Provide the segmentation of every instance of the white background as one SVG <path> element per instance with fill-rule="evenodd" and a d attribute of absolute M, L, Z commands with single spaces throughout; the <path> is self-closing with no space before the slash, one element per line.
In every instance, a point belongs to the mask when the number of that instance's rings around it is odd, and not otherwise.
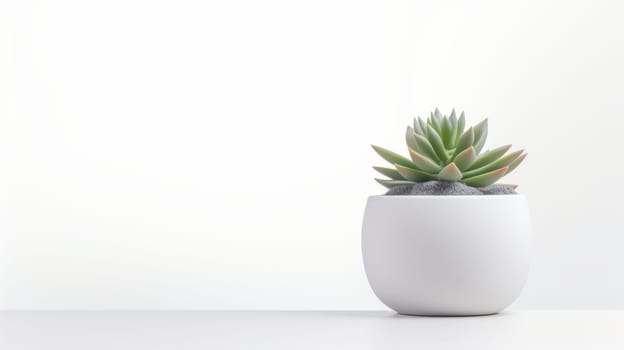
<path fill-rule="evenodd" d="M 358 238 L 366 196 L 383 192 L 370 166 L 384 164 L 368 146 L 371 142 L 404 152 L 403 129 L 413 116 L 425 114 L 438 105 L 446 113 L 453 107 L 466 111 L 470 123 L 490 117 L 490 147 L 509 142 L 530 152 L 526 162 L 509 177 L 529 199 L 534 223 L 535 258 L 529 282 L 515 308 L 624 308 L 624 231 L 622 227 L 624 94 L 624 6 L 615 1 L 241 1 L 9 1 L 0 1 L 0 308 L 212 309 L 383 309 L 369 289 L 362 268 Z"/>

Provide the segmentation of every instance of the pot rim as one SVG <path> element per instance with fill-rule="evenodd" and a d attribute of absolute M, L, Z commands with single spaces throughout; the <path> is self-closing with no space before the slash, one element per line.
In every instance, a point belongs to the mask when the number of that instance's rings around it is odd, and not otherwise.
<path fill-rule="evenodd" d="M 398 199 L 403 199 L 401 200 L 412 199 L 422 200 L 431 199 L 442 200 L 446 199 L 451 200 L 451 199 L 458 200 L 481 200 L 497 198 L 504 199 L 526 199 L 525 195 L 518 193 L 514 194 L 495 194 L 473 195 L 382 195 L 371 195 L 367 198 L 387 198 L 383 200 Z"/>

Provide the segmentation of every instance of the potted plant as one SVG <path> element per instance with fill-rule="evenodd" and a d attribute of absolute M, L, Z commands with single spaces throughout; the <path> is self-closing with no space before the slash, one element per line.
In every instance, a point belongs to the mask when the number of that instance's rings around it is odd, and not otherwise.
<path fill-rule="evenodd" d="M 530 218 L 525 197 L 515 192 L 516 185 L 495 184 L 498 180 L 516 168 L 527 155 L 521 150 L 509 153 L 510 144 L 482 152 L 488 133 L 488 119 L 465 130 L 465 117 L 463 113 L 457 118 L 454 109 L 449 116 L 444 116 L 436 109 L 427 120 L 416 118 L 412 126 L 407 127 L 406 138 L 410 159 L 380 147 L 373 146 L 374 150 L 394 167 L 373 167 L 388 179 L 375 179 L 389 189 L 385 195 L 369 196 L 365 210 L 362 233 L 363 260 L 368 281 L 378 298 L 389 307 L 401 314 L 418 315 L 478 315 L 498 313 L 517 298 L 527 278 L 530 262 Z"/>

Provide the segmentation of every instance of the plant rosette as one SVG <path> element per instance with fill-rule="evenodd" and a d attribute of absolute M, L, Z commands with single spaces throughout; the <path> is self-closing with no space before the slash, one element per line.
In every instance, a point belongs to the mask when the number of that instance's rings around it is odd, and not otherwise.
<path fill-rule="evenodd" d="M 447 118 L 436 109 L 427 120 L 416 118 L 412 126 L 408 126 L 406 136 L 410 159 L 378 146 L 372 146 L 380 156 L 392 164 L 393 168 L 373 167 L 388 179 L 375 179 L 388 189 L 385 195 L 369 196 L 364 215 L 362 234 L 362 249 L 365 271 L 373 291 L 384 304 L 401 314 L 461 316 L 498 313 L 513 302 L 519 295 L 527 279 L 531 254 L 530 244 L 531 226 L 527 202 L 524 196 L 515 191 L 516 185 L 495 183 L 501 178 L 516 168 L 527 156 L 522 150 L 509 153 L 510 144 L 482 152 L 486 141 L 488 124 L 487 119 L 464 131 L 465 119 L 463 112 L 458 119 L 453 111 Z"/>

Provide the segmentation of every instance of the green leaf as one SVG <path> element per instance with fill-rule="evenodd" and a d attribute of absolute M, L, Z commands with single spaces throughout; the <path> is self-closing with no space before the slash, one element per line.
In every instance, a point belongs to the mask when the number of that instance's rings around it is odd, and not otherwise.
<path fill-rule="evenodd" d="M 487 138 L 488 132 L 488 119 L 486 118 L 481 122 L 474 127 L 474 132 L 475 136 L 473 145 L 475 146 L 476 153 L 479 154 L 484 146 Z"/>
<path fill-rule="evenodd" d="M 455 157 L 454 162 L 460 170 L 464 170 L 469 168 L 471 164 L 475 161 L 476 157 L 476 153 L 474 148 L 475 147 L 471 146 L 461 152 Z"/>
<path fill-rule="evenodd" d="M 401 176 L 407 180 L 420 182 L 427 181 L 435 179 L 435 175 L 424 172 L 414 169 L 395 164 L 397 171 Z"/>
<path fill-rule="evenodd" d="M 505 175 L 508 171 L 508 167 L 504 167 L 499 169 L 472 177 L 468 178 L 465 178 L 459 181 L 469 186 L 476 187 L 483 187 L 491 185 L 497 181 Z"/>
<path fill-rule="evenodd" d="M 476 169 L 492 162 L 500 158 L 511 148 L 511 144 L 505 145 L 488 151 L 481 154 L 477 156 L 477 158 L 468 170 Z"/>
<path fill-rule="evenodd" d="M 381 179 L 375 178 L 375 181 L 388 188 L 391 188 L 397 186 L 414 185 L 415 183 L 416 182 L 401 180 L 393 180 Z"/>
<path fill-rule="evenodd" d="M 378 146 L 371 145 L 374 150 L 385 160 L 392 164 L 398 164 L 409 167 L 415 167 L 414 163 L 410 160 L 398 154 Z"/>
<path fill-rule="evenodd" d="M 424 131 L 421 127 L 421 126 L 416 118 L 414 118 L 413 123 L 413 129 L 415 133 L 422 135 L 424 135 Z"/>
<path fill-rule="evenodd" d="M 427 122 L 422 119 L 419 117 L 418 116 L 418 121 L 421 128 L 423 132 L 422 136 L 426 136 L 427 124 Z"/>
<path fill-rule="evenodd" d="M 474 138 L 474 132 L 472 127 L 470 127 L 459 139 L 456 147 L 454 153 L 455 157 L 457 155 L 472 145 Z"/>
<path fill-rule="evenodd" d="M 453 108 L 450 115 L 449 116 L 449 120 L 450 120 L 452 125 L 455 126 L 457 125 L 457 118 L 455 109 Z"/>
<path fill-rule="evenodd" d="M 445 181 L 449 181 L 454 182 L 459 180 L 462 178 L 462 174 L 460 170 L 455 164 L 456 163 L 451 163 L 445 167 L 437 174 L 437 178 L 440 180 Z"/>
<path fill-rule="evenodd" d="M 464 112 L 462 112 L 457 122 L 456 133 L 455 137 L 456 141 L 454 147 L 456 147 L 458 141 L 461 136 L 464 132 L 465 123 L 465 119 Z"/>
<path fill-rule="evenodd" d="M 441 115 L 438 109 L 436 107 L 436 112 L 431 114 L 431 116 L 428 124 L 431 125 L 434 130 L 439 133 L 441 132 Z"/>
<path fill-rule="evenodd" d="M 452 141 L 453 138 L 453 134 L 452 125 L 450 121 L 447 117 L 443 117 L 445 118 L 442 118 L 442 124 L 441 137 L 445 146 L 447 149 L 451 148 Z"/>
<path fill-rule="evenodd" d="M 394 180 L 405 180 L 405 179 L 396 169 L 383 167 L 374 166 L 373 169 L 374 169 L 380 173 Z"/>
<path fill-rule="evenodd" d="M 406 134 L 405 135 L 406 143 L 408 147 L 413 149 L 418 150 L 418 145 L 416 142 L 414 129 L 410 126 L 407 126 Z"/>
<path fill-rule="evenodd" d="M 432 146 L 439 159 L 444 162 L 448 161 L 448 156 L 442 140 L 437 131 L 432 127 L 428 125 L 427 133 L 427 137 L 429 142 Z"/>
<path fill-rule="evenodd" d="M 434 112 L 434 117 L 438 119 L 440 122 L 443 116 L 441 112 L 440 112 L 438 108 L 436 108 Z"/>
<path fill-rule="evenodd" d="M 432 173 L 436 173 L 440 171 L 441 167 L 433 161 L 427 157 L 411 149 L 409 149 L 410 154 L 415 168 L 424 172 Z M 414 168 L 414 166 L 408 166 L 406 167 Z M 399 164 L 402 165 L 404 164 Z"/>
<path fill-rule="evenodd" d="M 501 158 L 482 167 L 464 172 L 464 176 L 468 177 L 472 177 L 481 174 L 489 172 L 496 169 L 510 165 L 515 159 L 519 157 L 523 150 L 519 150 L 511 153 Z"/>
<path fill-rule="evenodd" d="M 453 109 L 449 118 L 449 119 L 451 123 L 452 130 L 451 131 L 451 141 L 450 148 L 454 148 L 456 145 L 458 137 L 457 134 L 458 120 L 456 116 L 455 109 Z"/>
<path fill-rule="evenodd" d="M 512 161 L 509 165 L 509 169 L 507 173 L 509 173 L 512 171 L 526 158 L 527 154 L 528 153 L 525 153 L 523 154 Z"/>
<path fill-rule="evenodd" d="M 416 134 L 415 133 L 414 137 L 418 145 L 418 148 L 416 149 L 419 153 L 423 154 L 431 159 L 436 162 L 439 162 L 440 160 L 438 156 L 430 143 L 426 137 Z"/>

